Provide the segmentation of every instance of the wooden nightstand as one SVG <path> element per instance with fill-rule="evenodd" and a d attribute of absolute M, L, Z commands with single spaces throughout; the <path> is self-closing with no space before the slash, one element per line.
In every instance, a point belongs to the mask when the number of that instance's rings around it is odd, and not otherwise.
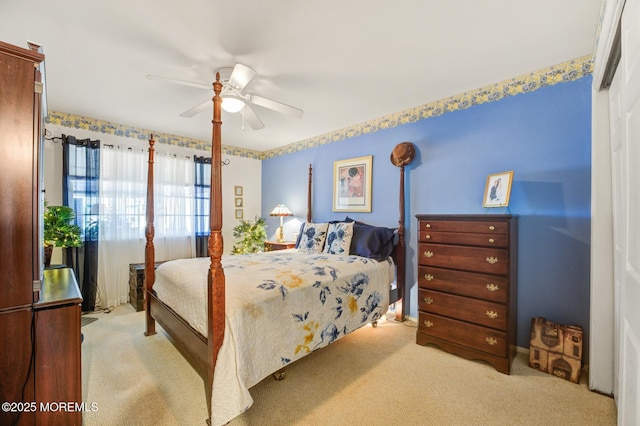
<path fill-rule="evenodd" d="M 265 241 L 264 244 L 264 250 L 267 251 L 271 251 L 295 248 L 295 242 L 289 242 Z"/>

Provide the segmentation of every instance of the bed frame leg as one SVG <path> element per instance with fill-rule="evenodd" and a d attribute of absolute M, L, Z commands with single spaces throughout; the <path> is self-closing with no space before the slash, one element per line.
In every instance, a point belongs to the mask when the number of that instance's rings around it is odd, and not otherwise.
<path fill-rule="evenodd" d="M 211 426 L 211 421 L 212 405 L 211 407 L 212 399 L 212 386 L 207 386 L 206 380 L 204 380 L 205 390 L 205 395 L 207 406 L 208 417 L 206 420 L 206 424 L 210 426 Z"/>
<path fill-rule="evenodd" d="M 145 318 L 146 328 L 144 334 L 145 336 L 149 336 L 157 334 L 155 327 L 155 319 L 151 316 L 150 311 L 150 304 L 146 302 L 146 309 Z"/>
<path fill-rule="evenodd" d="M 286 373 L 285 369 L 284 367 L 274 373 L 273 374 L 274 379 L 280 381 L 285 379 Z"/>

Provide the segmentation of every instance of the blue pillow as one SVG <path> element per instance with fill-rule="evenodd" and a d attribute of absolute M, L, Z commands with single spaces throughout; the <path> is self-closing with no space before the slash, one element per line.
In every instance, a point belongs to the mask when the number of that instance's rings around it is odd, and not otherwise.
<path fill-rule="evenodd" d="M 334 254 L 341 254 L 348 255 L 350 251 L 350 246 L 352 238 L 354 222 L 330 222 L 329 225 L 323 253 Z"/>
<path fill-rule="evenodd" d="M 351 241 L 350 250 L 350 254 L 371 258 L 379 261 L 387 259 L 391 254 L 394 246 L 395 230 L 390 228 L 382 227 L 377 227 L 354 221 L 353 235 Z"/>
<path fill-rule="evenodd" d="M 307 222 L 303 222 L 300 227 L 296 241 L 295 246 L 295 248 L 299 248 L 300 241 L 302 237 L 304 231 L 305 223 Z M 339 223 L 342 221 L 328 221 L 329 224 Z M 345 220 L 345 222 L 353 222 L 353 220 Z M 347 219 L 349 219 L 348 216 Z"/>
<path fill-rule="evenodd" d="M 304 229 L 297 250 L 309 254 L 322 253 L 327 235 L 329 224 L 325 222 L 326 223 L 305 223 Z"/>

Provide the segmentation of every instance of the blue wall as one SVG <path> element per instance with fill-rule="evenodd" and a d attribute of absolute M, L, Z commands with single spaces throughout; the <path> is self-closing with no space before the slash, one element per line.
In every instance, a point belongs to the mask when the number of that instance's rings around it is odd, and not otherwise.
<path fill-rule="evenodd" d="M 305 218 L 308 164 L 313 164 L 313 220 L 320 221 L 343 218 L 345 214 L 332 213 L 333 161 L 373 154 L 372 213 L 348 214 L 352 217 L 376 225 L 397 226 L 399 170 L 390 163 L 390 153 L 396 144 L 406 141 L 414 143 L 417 149 L 416 160 L 406 168 L 407 218 L 407 271 L 408 313 L 417 318 L 416 249 L 416 214 L 440 213 L 445 214 L 509 213 L 519 215 L 518 305 L 518 346 L 528 347 L 531 318 L 537 316 L 565 324 L 580 325 L 585 331 L 584 357 L 588 355 L 590 238 L 591 98 L 591 76 L 574 81 L 562 83 L 432 118 L 265 160 L 262 168 L 263 202 L 262 213 L 274 233 L 279 223 L 268 215 L 271 208 L 283 201 L 302 222 Z M 482 202 L 487 175 L 510 170 L 515 171 L 509 209 L 483 209 Z"/>

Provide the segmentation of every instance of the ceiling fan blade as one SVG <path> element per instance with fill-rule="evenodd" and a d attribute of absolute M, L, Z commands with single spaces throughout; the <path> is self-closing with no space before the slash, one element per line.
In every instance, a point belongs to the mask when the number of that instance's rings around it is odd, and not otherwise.
<path fill-rule="evenodd" d="M 232 87 L 236 88 L 241 91 L 242 91 L 247 84 L 251 81 L 256 74 L 254 70 L 240 63 L 236 63 L 231 74 L 229 78 L 229 83 Z"/>
<path fill-rule="evenodd" d="M 212 100 L 208 100 L 192 108 L 178 115 L 182 116 L 180 117 L 190 118 L 205 110 L 211 106 Z"/>
<path fill-rule="evenodd" d="M 147 75 L 146 78 L 150 80 L 164 81 L 167 82 L 177 84 L 194 87 L 207 90 L 212 90 L 212 86 L 209 86 L 201 83 L 183 80 L 160 76 L 154 75 Z"/>
<path fill-rule="evenodd" d="M 303 115 L 303 110 L 289 105 L 266 98 L 256 95 L 249 95 L 249 101 L 254 104 L 288 115 L 298 118 L 301 118 Z"/>
<path fill-rule="evenodd" d="M 253 130 L 258 130 L 264 128 L 264 124 L 263 123 L 252 108 L 247 103 L 243 109 L 244 119 L 249 125 Z"/>

